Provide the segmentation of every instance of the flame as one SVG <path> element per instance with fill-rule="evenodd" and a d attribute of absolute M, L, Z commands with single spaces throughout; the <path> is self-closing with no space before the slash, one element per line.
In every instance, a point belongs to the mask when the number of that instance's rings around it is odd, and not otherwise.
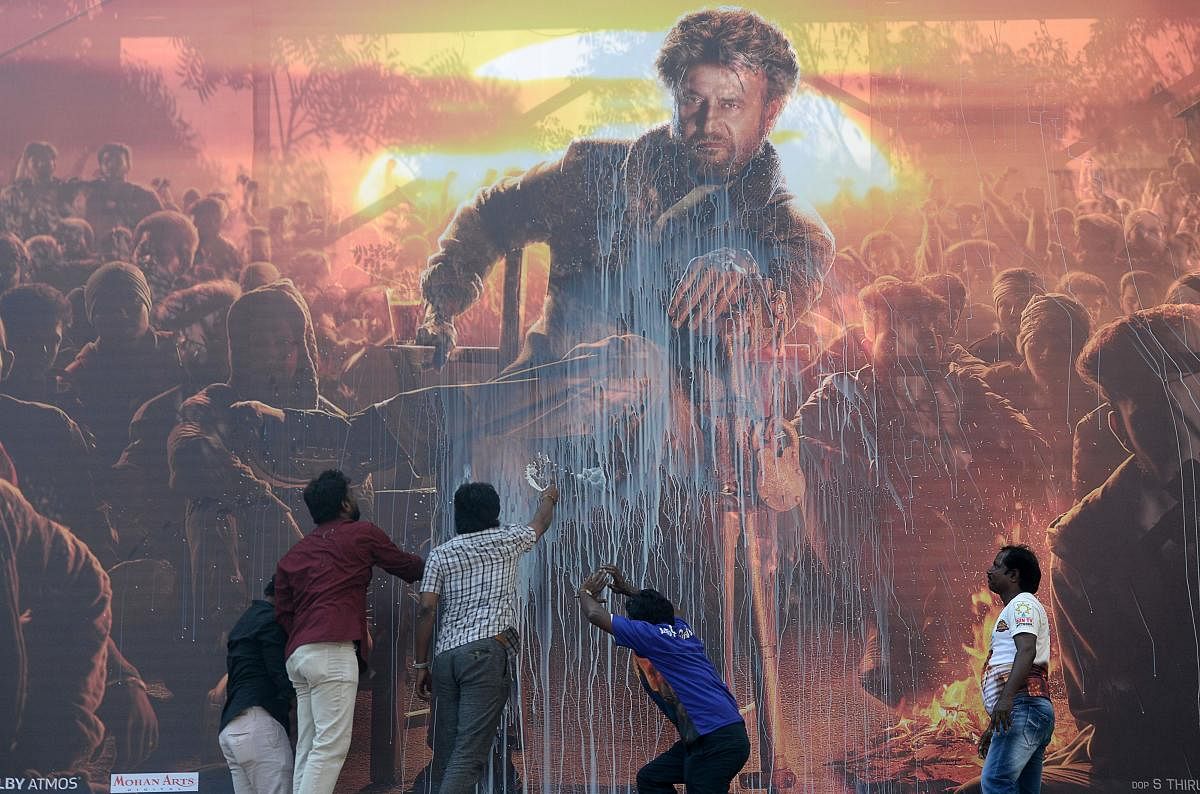
<path fill-rule="evenodd" d="M 902 717 L 891 730 L 915 737 L 960 738 L 976 738 L 985 730 L 990 718 L 983 706 L 980 684 L 984 667 L 990 654 L 988 642 L 995 622 L 995 615 L 989 615 L 993 602 L 992 594 L 985 588 L 971 595 L 971 609 L 980 620 L 975 623 L 972 644 L 960 646 L 969 659 L 970 673 L 965 677 L 943 686 L 927 705 L 914 707 L 907 718 Z"/>
<path fill-rule="evenodd" d="M 857 781 L 864 783 L 907 782 L 923 786 L 933 779 L 963 783 L 976 772 L 980 762 L 975 749 L 978 739 L 990 722 L 990 715 L 984 710 L 980 684 L 983 670 L 988 660 L 990 636 L 998 616 L 993 610 L 993 597 L 986 589 L 971 595 L 971 608 L 977 619 L 971 644 L 961 646 L 969 663 L 969 673 L 959 680 L 943 685 L 927 704 L 906 709 L 901 705 L 901 715 L 896 722 L 874 738 L 865 750 L 848 752 L 843 762 L 835 764 Z M 1061 719 L 1050 744 L 1051 752 L 1072 742 L 1077 732 L 1067 719 Z"/>

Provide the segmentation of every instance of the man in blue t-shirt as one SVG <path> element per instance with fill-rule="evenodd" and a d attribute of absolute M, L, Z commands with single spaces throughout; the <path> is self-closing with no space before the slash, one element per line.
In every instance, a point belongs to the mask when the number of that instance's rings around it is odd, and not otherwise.
<path fill-rule="evenodd" d="M 638 794 L 675 794 L 675 784 L 684 784 L 688 794 L 725 794 L 751 754 L 745 723 L 730 692 L 705 653 L 704 645 L 684 620 L 676 616 L 673 604 L 657 590 L 633 588 L 615 566 L 605 566 L 588 577 L 577 592 L 581 607 L 589 622 L 614 636 L 618 644 L 633 650 L 644 689 L 679 731 L 680 739 L 668 750 L 641 768 L 637 775 Z M 616 593 L 627 596 L 626 609 L 628 617 L 609 614 L 598 595 L 606 586 Z"/>

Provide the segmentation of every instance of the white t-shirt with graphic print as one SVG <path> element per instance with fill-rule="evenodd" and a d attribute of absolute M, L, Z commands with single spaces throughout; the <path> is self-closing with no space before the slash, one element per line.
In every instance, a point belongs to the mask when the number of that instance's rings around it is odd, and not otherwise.
<path fill-rule="evenodd" d="M 990 652 L 982 674 L 981 688 L 985 708 L 989 714 L 993 711 L 1015 662 L 1017 651 L 1015 635 L 1025 633 L 1033 634 L 1036 638 L 1033 666 L 1029 675 L 1029 695 L 1045 695 L 1045 686 L 1050 656 L 1050 634 L 1047 614 L 1044 607 L 1032 593 L 1022 592 L 1011 600 L 1000 613 L 992 632 Z"/>

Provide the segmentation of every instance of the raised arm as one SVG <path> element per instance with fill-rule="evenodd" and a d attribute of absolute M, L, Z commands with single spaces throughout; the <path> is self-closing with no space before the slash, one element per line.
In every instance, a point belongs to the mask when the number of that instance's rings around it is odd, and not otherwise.
<path fill-rule="evenodd" d="M 529 524 L 538 539 L 547 531 L 552 522 L 560 496 L 558 487 L 556 483 L 551 483 L 542 493 L 537 510 Z"/>
<path fill-rule="evenodd" d="M 1038 187 L 1029 187 L 1025 193 L 1029 211 L 1025 242 L 1026 250 L 1036 263 L 1040 265 L 1045 263 L 1049 242 L 1049 218 L 1045 191 Z"/>
<path fill-rule="evenodd" d="M 425 562 L 418 556 L 399 549 L 381 528 L 371 525 L 369 532 L 370 551 L 373 564 L 409 583 L 419 582 L 424 572 Z"/>
<path fill-rule="evenodd" d="M 923 223 L 921 240 L 916 253 L 917 273 L 921 275 L 940 273 L 944 271 L 944 236 L 939 217 L 941 208 L 932 198 L 922 206 L 922 217 Z"/>
<path fill-rule="evenodd" d="M 602 567 L 585 579 L 578 589 L 576 595 L 581 609 L 588 622 L 609 634 L 613 633 L 611 614 L 603 605 L 600 595 L 604 588 L 609 582 L 609 573 Z"/>

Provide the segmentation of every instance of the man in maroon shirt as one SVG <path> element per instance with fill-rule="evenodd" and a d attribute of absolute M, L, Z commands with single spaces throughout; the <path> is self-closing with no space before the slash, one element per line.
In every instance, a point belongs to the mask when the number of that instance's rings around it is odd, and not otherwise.
<path fill-rule="evenodd" d="M 309 483 L 302 494 L 316 527 L 288 551 L 278 564 L 276 575 L 276 618 L 288 635 L 286 668 L 297 695 L 297 742 L 293 786 L 294 794 L 329 794 L 333 792 L 350 744 L 354 705 L 360 670 L 365 670 L 369 639 L 366 616 L 366 595 L 374 565 L 411 583 L 420 580 L 425 566 L 421 558 L 398 549 L 381 528 L 362 520 L 349 481 L 341 471 L 328 470 Z"/>

